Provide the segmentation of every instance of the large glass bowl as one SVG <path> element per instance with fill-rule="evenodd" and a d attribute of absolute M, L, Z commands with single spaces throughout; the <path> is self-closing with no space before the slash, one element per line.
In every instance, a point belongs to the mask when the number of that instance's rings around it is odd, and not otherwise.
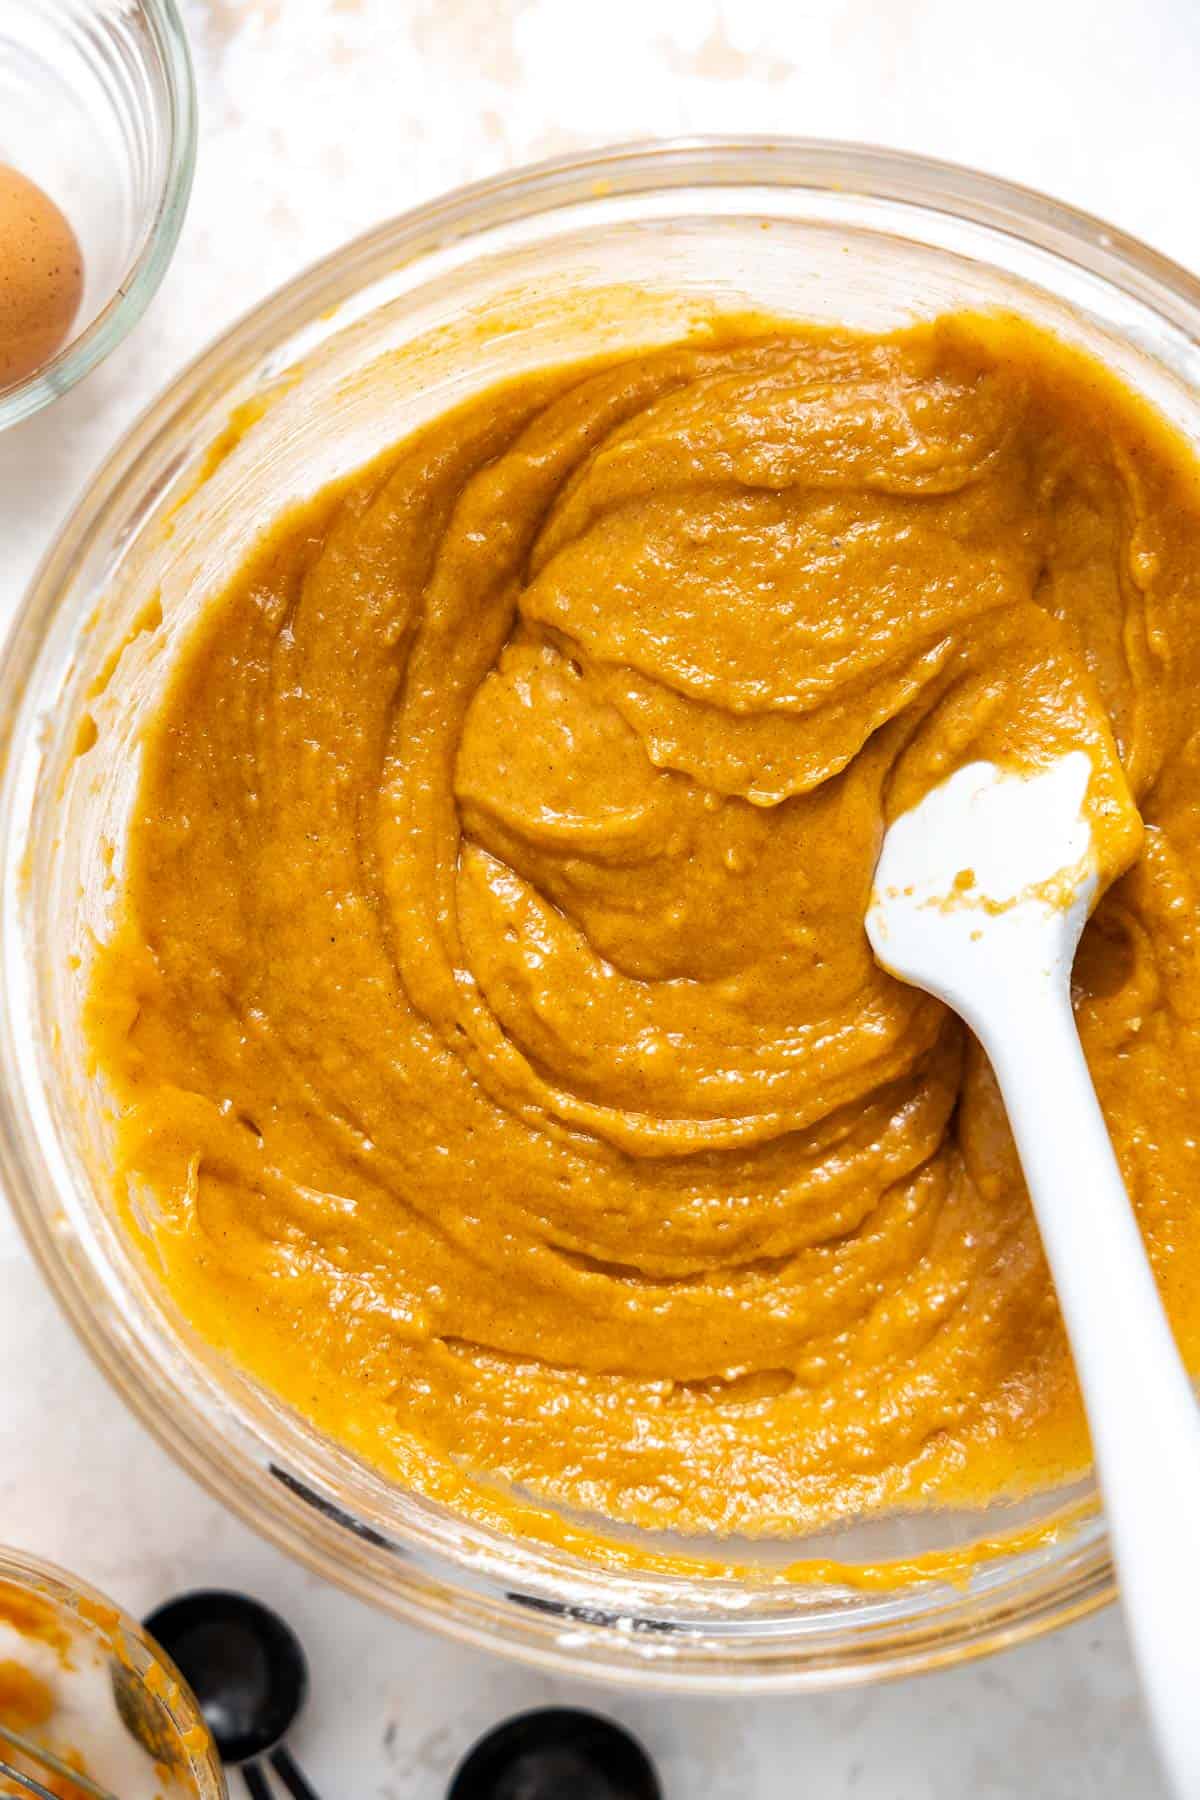
<path fill-rule="evenodd" d="M 94 933 L 105 931 L 138 764 L 137 719 L 154 703 L 182 632 L 270 516 L 475 389 L 514 371 L 575 354 L 664 342 L 702 323 L 716 305 L 883 328 L 953 307 L 1012 307 L 1100 354 L 1195 439 L 1200 439 L 1200 285 L 1150 250 L 1050 201 L 969 172 L 886 152 L 797 140 L 640 145 L 544 165 L 461 191 L 381 228 L 299 278 L 208 351 L 147 414 L 101 472 L 35 578 L 0 664 L 6 743 L 0 811 L 0 1170 L 33 1249 L 75 1327 L 119 1390 L 177 1459 L 267 1537 L 365 1599 L 473 1642 L 576 1672 L 678 1688 L 738 1691 L 856 1681 L 955 1661 L 1074 1618 L 1112 1595 L 1104 1528 L 1086 1489 L 989 1510 L 877 1522 L 771 1554 L 745 1544 L 745 1579 L 637 1574 L 485 1530 L 394 1486 L 310 1427 L 189 1330 L 111 1217 L 106 1199 L 109 1149 L 103 1092 L 88 1078 L 78 1014 Z M 971 1581 L 783 1580 L 787 1558 L 828 1556 L 863 1565 L 958 1547 L 972 1564 Z"/>

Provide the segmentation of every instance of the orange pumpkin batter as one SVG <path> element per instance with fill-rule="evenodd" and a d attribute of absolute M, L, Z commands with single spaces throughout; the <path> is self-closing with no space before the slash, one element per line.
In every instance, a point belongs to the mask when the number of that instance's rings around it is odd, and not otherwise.
<path fill-rule="evenodd" d="M 698 1533 L 791 1536 L 855 1515 L 1028 1492 L 1086 1467 L 1088 1445 L 1068 1352 L 999 1099 L 985 1061 L 956 1018 L 875 966 L 862 925 L 885 819 L 973 754 L 1036 760 L 1073 743 L 1091 751 L 1099 800 L 1132 791 L 1146 829 L 1105 843 L 1106 891 L 1078 956 L 1076 1008 L 1089 1060 L 1185 1354 L 1200 1364 L 1200 1205 L 1194 1200 L 1200 1033 L 1200 483 L 1188 449 L 1096 363 L 1015 320 L 953 318 L 886 338 L 746 326 L 616 363 L 553 370 L 481 396 L 276 524 L 194 634 L 148 733 L 118 926 L 94 971 L 88 1024 L 97 1064 L 118 1100 L 120 1183 L 157 1200 L 156 1246 L 170 1289 L 198 1327 L 304 1412 L 407 1483 L 481 1513 L 505 1490 L 606 1520 Z"/>

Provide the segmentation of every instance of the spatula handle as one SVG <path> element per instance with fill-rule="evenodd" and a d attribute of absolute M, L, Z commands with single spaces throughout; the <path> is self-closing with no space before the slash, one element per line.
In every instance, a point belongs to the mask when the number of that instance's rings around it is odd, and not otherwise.
<path fill-rule="evenodd" d="M 974 1022 L 1002 1091 L 1071 1343 L 1085 1405 L 1125 1609 L 1159 1746 L 1178 1800 L 1200 1800 L 1200 1409 L 1170 1329 L 1085 1060 L 1064 976 L 1017 986 L 1000 1014 Z"/>

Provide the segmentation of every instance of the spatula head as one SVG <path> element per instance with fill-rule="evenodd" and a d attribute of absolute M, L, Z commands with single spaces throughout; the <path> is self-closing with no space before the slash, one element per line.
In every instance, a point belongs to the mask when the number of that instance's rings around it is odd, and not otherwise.
<path fill-rule="evenodd" d="M 877 866 L 865 928 L 879 963 L 901 979 L 937 995 L 969 1019 L 1019 969 L 1052 981 L 1068 972 L 1078 939 L 1097 893 L 1100 867 L 1087 800 L 1093 765 L 1085 751 L 1073 751 L 1029 774 L 981 761 L 964 766 L 889 827 Z"/>

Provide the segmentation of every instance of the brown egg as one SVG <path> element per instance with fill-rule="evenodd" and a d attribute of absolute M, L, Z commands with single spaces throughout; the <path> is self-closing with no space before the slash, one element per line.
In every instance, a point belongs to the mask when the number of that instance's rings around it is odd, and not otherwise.
<path fill-rule="evenodd" d="M 79 243 L 67 219 L 42 189 L 10 166 L 0 164 L 0 390 L 25 378 L 51 357 L 67 338 L 80 303 L 83 283 L 82 257 Z"/>

